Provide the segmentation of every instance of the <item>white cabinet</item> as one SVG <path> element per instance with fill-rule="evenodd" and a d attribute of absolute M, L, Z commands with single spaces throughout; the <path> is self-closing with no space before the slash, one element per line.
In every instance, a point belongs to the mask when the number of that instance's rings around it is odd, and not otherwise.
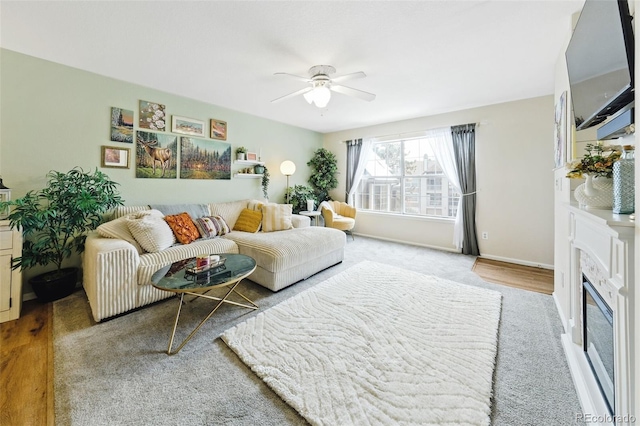
<path fill-rule="evenodd" d="M 0 223 L 0 322 L 10 321 L 19 318 L 22 304 L 22 275 L 19 269 L 13 270 L 11 267 L 12 259 L 21 256 L 22 244 L 22 237 L 21 232 L 12 230 L 9 226 L 9 220 L 2 220 Z"/>

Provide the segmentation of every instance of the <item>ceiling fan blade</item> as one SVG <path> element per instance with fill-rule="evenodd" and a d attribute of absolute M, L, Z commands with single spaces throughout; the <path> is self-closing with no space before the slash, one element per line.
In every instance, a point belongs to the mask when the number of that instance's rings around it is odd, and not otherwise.
<path fill-rule="evenodd" d="M 333 78 L 332 77 L 332 82 L 336 82 L 335 83 L 344 81 L 356 78 L 363 78 L 367 76 L 364 72 L 360 71 L 361 72 L 358 72 L 347 74 Z"/>
<path fill-rule="evenodd" d="M 376 97 L 376 95 L 371 93 L 348 87 L 340 85 L 333 85 L 329 88 L 333 91 L 350 96 L 356 97 L 363 100 L 368 101 L 373 101 Z"/>
<path fill-rule="evenodd" d="M 304 88 L 295 92 L 291 93 L 275 99 L 270 102 L 274 103 L 277 102 L 303 94 L 308 92 L 312 90 L 311 86 Z"/>
<path fill-rule="evenodd" d="M 311 80 L 309 78 L 296 75 L 288 73 L 280 72 L 276 73 L 273 74 L 275 75 L 285 75 L 307 83 L 311 82 Z"/>

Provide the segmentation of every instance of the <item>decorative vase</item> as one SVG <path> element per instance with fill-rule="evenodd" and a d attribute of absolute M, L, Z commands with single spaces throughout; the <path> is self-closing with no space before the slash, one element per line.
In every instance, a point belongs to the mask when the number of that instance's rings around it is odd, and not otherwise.
<path fill-rule="evenodd" d="M 307 199 L 306 201 L 307 205 L 307 211 L 314 211 L 314 205 L 315 201 L 311 199 Z"/>
<path fill-rule="evenodd" d="M 626 144 L 623 148 L 623 156 L 613 164 L 613 212 L 620 214 L 629 214 L 635 212 L 635 172 L 634 147 Z"/>
<path fill-rule="evenodd" d="M 612 179 L 603 177 L 595 176 L 588 174 L 584 174 L 586 181 L 575 189 L 574 196 L 582 208 L 583 207 L 598 209 L 611 209 L 613 202 L 613 186 Z"/>

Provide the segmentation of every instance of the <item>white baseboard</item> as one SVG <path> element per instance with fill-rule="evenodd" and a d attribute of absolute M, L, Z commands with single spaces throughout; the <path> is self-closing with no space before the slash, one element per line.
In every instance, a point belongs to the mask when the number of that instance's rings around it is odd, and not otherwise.
<path fill-rule="evenodd" d="M 523 260 L 504 257 L 498 256 L 481 254 L 479 257 L 482 258 L 499 261 L 527 266 L 553 270 L 554 266 L 552 265 L 544 264 Z"/>
<path fill-rule="evenodd" d="M 422 247 L 434 249 L 456 253 L 460 253 L 460 251 L 449 247 L 443 247 L 432 245 L 423 244 L 395 239 L 380 237 L 380 236 L 364 234 L 360 233 L 353 233 L 354 236 L 361 236 L 374 239 L 393 242 L 398 243 L 405 244 Z"/>

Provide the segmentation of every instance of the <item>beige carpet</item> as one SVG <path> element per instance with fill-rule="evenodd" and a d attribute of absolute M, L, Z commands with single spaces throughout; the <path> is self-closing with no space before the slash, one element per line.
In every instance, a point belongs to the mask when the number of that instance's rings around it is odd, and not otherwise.
<path fill-rule="evenodd" d="M 364 261 L 314 287 L 254 316 L 225 332 L 221 337 L 257 375 L 313 425 L 410 425 L 445 424 L 486 425 L 490 424 L 492 386 L 501 303 L 500 293 L 368 261 Z"/>

